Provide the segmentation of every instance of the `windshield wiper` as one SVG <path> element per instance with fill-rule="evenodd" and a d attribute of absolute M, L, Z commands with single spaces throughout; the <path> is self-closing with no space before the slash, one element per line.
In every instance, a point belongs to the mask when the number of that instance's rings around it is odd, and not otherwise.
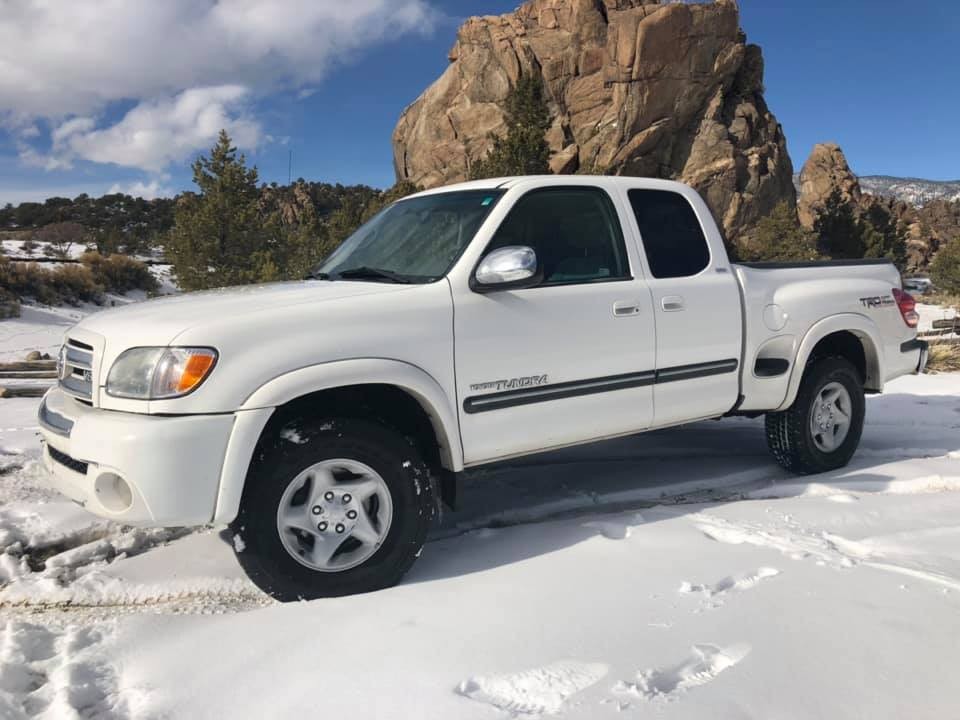
<path fill-rule="evenodd" d="M 327 280 L 331 279 L 329 273 L 324 272 L 310 271 L 305 277 L 304 279 Z"/>
<path fill-rule="evenodd" d="M 333 280 L 340 279 L 366 279 L 380 281 L 385 281 L 403 284 L 410 284 L 413 282 L 409 277 L 387 270 L 365 266 L 361 266 L 336 272 L 331 276 Z"/>

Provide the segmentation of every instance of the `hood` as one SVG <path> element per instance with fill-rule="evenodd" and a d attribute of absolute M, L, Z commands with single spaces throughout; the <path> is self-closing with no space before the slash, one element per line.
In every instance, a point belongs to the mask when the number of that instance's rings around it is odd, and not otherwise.
<path fill-rule="evenodd" d="M 368 295 L 396 293 L 416 286 L 373 282 L 308 280 L 244 286 L 190 293 L 156 299 L 95 313 L 82 320 L 76 327 L 104 336 L 110 346 L 166 345 L 179 335 L 192 327 L 220 319 L 234 318 L 270 307 L 279 308 L 308 303 L 312 305 L 326 301 Z"/>

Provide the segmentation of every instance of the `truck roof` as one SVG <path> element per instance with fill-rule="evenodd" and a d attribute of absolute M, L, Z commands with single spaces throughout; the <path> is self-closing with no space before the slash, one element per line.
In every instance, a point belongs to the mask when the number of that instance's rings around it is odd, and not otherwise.
<path fill-rule="evenodd" d="M 539 175 L 513 176 L 477 180 L 441 186 L 417 193 L 408 197 L 416 197 L 453 191 L 495 189 L 507 189 L 523 183 L 542 186 L 555 185 L 589 185 L 610 188 L 628 186 L 632 188 L 643 188 L 669 190 L 680 192 L 689 191 L 689 186 L 676 181 L 627 176 L 585 175 L 550 175 Z"/>

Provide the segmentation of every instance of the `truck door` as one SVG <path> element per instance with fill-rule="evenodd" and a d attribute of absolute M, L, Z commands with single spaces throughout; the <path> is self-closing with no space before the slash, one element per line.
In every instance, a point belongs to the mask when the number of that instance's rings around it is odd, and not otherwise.
<path fill-rule="evenodd" d="M 627 190 L 627 197 L 633 212 L 633 229 L 638 233 L 648 269 L 648 282 L 653 298 L 657 339 L 654 425 L 660 426 L 720 415 L 734 407 L 739 393 L 739 364 L 741 352 L 742 314 L 738 287 L 719 235 L 713 226 L 710 244 L 697 213 L 704 213 L 706 221 L 712 223 L 705 203 L 694 197 L 697 208 L 682 194 L 669 190 L 636 188 Z"/>
<path fill-rule="evenodd" d="M 655 356 L 654 320 L 649 292 L 631 269 L 640 261 L 635 246 L 629 251 L 622 230 L 622 219 L 629 218 L 629 209 L 598 186 L 579 185 L 539 187 L 520 196 L 494 234 L 483 255 L 501 247 L 521 245 L 533 248 L 545 276 L 537 287 L 481 293 L 464 288 L 454 291 L 456 380 L 465 460 L 467 464 L 648 428 L 653 418 L 652 387 Z"/>

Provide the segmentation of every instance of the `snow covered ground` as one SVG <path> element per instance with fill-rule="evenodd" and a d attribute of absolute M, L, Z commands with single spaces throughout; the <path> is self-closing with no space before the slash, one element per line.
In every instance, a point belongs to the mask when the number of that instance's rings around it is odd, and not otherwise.
<path fill-rule="evenodd" d="M 708 422 L 517 460 L 470 474 L 461 512 L 448 513 L 401 586 L 365 596 L 281 605 L 260 594 L 243 576 L 233 556 L 232 539 L 222 528 L 148 531 L 121 527 L 94 518 L 44 487 L 35 425 L 36 399 L 0 400 L 0 718 L 478 718 L 553 716 L 569 718 L 950 718 L 960 713 L 955 686 L 960 619 L 960 374 L 901 378 L 868 402 L 868 420 L 860 450 L 848 469 L 825 475 L 796 479 L 778 468 L 766 453 L 761 419 Z M 24 319 L 0 322 L 0 358 L 17 359 L 30 349 L 54 351 L 73 311 L 26 308 Z"/>

